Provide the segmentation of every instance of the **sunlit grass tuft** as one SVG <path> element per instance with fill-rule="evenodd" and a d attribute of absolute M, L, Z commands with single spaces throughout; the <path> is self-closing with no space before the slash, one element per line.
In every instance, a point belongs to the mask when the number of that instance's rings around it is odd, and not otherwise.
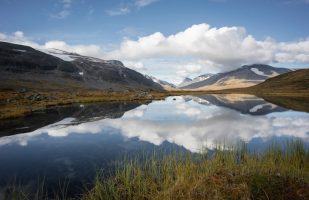
<path fill-rule="evenodd" d="M 181 150 L 167 151 L 155 151 L 152 153 L 143 152 L 137 156 L 131 155 L 126 155 L 118 161 L 110 171 L 99 171 L 93 183 L 92 189 L 85 189 L 83 193 L 73 198 L 67 196 L 68 184 L 59 184 L 58 192 L 51 193 L 47 193 L 44 181 L 39 183 L 35 191 L 29 191 L 16 181 L 5 189 L 3 199 L 15 200 L 64 199 L 101 200 L 149 200 L 156 199 L 161 200 L 165 199 L 169 200 L 180 199 L 186 200 L 197 199 L 266 199 L 284 199 L 288 200 L 299 199 L 309 199 L 309 155 L 302 141 L 298 140 L 293 140 L 284 144 L 274 143 L 269 146 L 266 151 L 249 151 L 246 144 L 241 142 L 234 147 L 222 146 L 218 145 L 214 151 L 206 151 L 200 154 L 187 152 Z"/>
<path fill-rule="evenodd" d="M 88 191 L 83 197 L 84 200 L 131 199 L 223 199 L 309 199 L 309 159 L 308 154 L 301 141 L 293 141 L 287 143 L 285 147 L 278 144 L 273 144 L 263 153 L 249 153 L 245 144 L 241 144 L 229 150 L 219 149 L 212 153 L 207 153 L 199 155 L 195 154 L 177 152 L 167 155 L 162 155 L 154 154 L 151 158 L 142 159 L 139 157 L 132 159 L 125 159 L 117 166 L 115 174 L 106 179 L 102 174 L 99 174 L 96 179 L 94 188 Z"/>

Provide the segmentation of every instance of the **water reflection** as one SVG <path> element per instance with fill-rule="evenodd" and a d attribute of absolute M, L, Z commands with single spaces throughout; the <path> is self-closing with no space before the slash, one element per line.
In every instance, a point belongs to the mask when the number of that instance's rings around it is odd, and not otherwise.
<path fill-rule="evenodd" d="M 257 115 L 263 115 L 268 114 L 274 112 L 280 112 L 287 111 L 287 109 L 281 107 L 271 103 L 267 102 L 264 100 L 255 96 L 246 94 L 221 94 L 219 95 L 198 95 L 194 97 L 189 97 L 189 101 L 191 99 L 197 102 L 205 105 L 210 104 L 226 107 L 240 112 L 244 114 Z"/>
<path fill-rule="evenodd" d="M 137 107 L 142 104 L 138 102 L 125 103 L 127 102 L 112 102 L 110 103 L 82 104 L 74 104 L 74 105 L 51 108 L 44 110 L 34 112 L 24 117 L 10 120 L 0 121 L 0 137 L 10 135 L 29 132 L 35 130 L 44 126 L 52 124 L 66 118 L 74 118 L 75 124 L 98 120 L 105 118 L 119 118 L 127 111 Z M 150 103 L 148 102 L 142 102 L 145 103 Z"/>
<path fill-rule="evenodd" d="M 309 115 L 305 113 L 290 111 L 255 97 L 246 95 L 244 96 L 221 96 L 204 95 L 195 97 L 189 96 L 172 98 L 168 98 L 164 101 L 160 101 L 154 102 L 148 105 L 142 105 L 124 113 L 123 109 L 119 112 L 115 112 L 115 109 L 111 109 L 112 113 L 108 114 L 105 111 L 102 116 L 93 116 L 83 115 L 79 118 L 71 117 L 28 133 L 0 138 L 0 145 L 15 144 L 25 146 L 31 141 L 36 141 L 41 134 L 46 134 L 50 137 L 66 137 L 71 134 L 98 134 L 102 135 L 111 134 L 118 134 L 126 139 L 135 138 L 155 145 L 159 145 L 166 141 L 177 144 L 193 152 L 198 152 L 202 149 L 207 148 L 212 149 L 219 144 L 229 145 L 234 145 L 240 140 L 249 142 L 257 138 L 262 142 L 278 137 L 296 137 L 307 141 L 309 132 Z"/>
<path fill-rule="evenodd" d="M 59 186 L 59 180 L 70 179 L 71 186 L 73 184 L 72 194 L 76 194 L 76 188 L 80 189 L 87 183 L 91 183 L 98 168 L 108 169 L 124 153 L 138 154 L 144 151 L 151 151 L 157 149 L 179 148 L 185 151 L 198 152 L 206 148 L 213 149 L 217 144 L 234 145 L 241 140 L 246 141 L 249 147 L 261 149 L 267 144 L 275 140 L 284 141 L 293 138 L 300 138 L 308 145 L 309 131 L 309 114 L 304 112 L 296 112 L 285 109 L 256 97 L 247 95 L 200 95 L 197 96 L 170 97 L 163 101 L 135 103 L 126 103 L 122 102 L 82 105 L 76 105 L 72 107 L 66 107 L 34 114 L 19 121 L 5 122 L 0 125 L 1 134 L 6 136 L 0 137 L 0 198 L 2 187 L 15 177 L 26 187 L 32 187 L 38 177 L 43 177 L 51 188 Z M 28 127 L 21 130 L 20 127 Z"/>

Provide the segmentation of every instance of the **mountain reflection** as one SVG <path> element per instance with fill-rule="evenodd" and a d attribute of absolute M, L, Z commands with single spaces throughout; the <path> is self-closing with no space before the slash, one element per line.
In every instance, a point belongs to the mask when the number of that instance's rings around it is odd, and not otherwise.
<path fill-rule="evenodd" d="M 262 99 L 252 95 L 244 94 L 222 94 L 218 95 L 214 94 L 216 95 L 199 95 L 192 97 L 188 97 L 195 101 L 202 104 L 208 104 L 210 103 L 214 105 L 226 107 L 240 112 L 244 114 L 257 115 L 263 115 L 268 114 L 272 112 L 278 112 L 287 111 L 287 109 L 283 108 L 271 103 L 269 103 Z"/>
<path fill-rule="evenodd" d="M 24 117 L 10 120 L 0 121 L 0 137 L 4 136 L 33 131 L 37 129 L 45 126 L 62 120 L 66 118 L 74 118 L 74 123 L 77 124 L 91 121 L 95 121 L 106 118 L 118 118 L 122 116 L 126 111 L 133 109 L 141 105 L 141 103 L 137 102 L 132 102 L 128 103 L 124 102 L 103 102 L 105 103 L 87 104 L 76 104 L 68 106 L 59 107 L 51 108 L 45 110 L 39 111 L 34 112 Z M 148 102 L 142 102 L 145 103 L 150 103 Z"/>
<path fill-rule="evenodd" d="M 71 134 L 98 134 L 107 135 L 118 134 L 126 139 L 137 138 L 141 141 L 149 142 L 156 145 L 160 145 L 165 141 L 179 145 L 193 152 L 198 152 L 202 149 L 207 148 L 212 149 L 218 144 L 234 145 L 240 140 L 248 142 L 258 138 L 262 141 L 267 141 L 275 137 L 296 137 L 307 141 L 309 137 L 309 114 L 291 111 L 282 108 L 253 96 L 243 95 L 244 96 L 212 95 L 201 95 L 199 96 L 189 96 L 172 98 L 170 97 L 163 101 L 157 101 L 153 102 L 148 105 L 132 106 L 128 103 L 126 108 L 135 108 L 126 112 L 115 115 L 109 115 L 105 112 L 102 116 L 106 117 L 87 115 L 92 117 L 70 117 L 31 132 L 10 136 L 0 138 L 0 145 L 10 144 L 14 143 L 25 146 L 31 141 L 36 141 L 40 135 L 45 134 L 51 137 L 65 137 Z M 115 109 L 111 109 L 110 112 L 115 112 Z"/>

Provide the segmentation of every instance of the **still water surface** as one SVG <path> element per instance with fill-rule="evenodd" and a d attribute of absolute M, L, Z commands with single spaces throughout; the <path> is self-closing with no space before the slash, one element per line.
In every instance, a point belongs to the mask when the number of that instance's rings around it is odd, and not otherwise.
<path fill-rule="evenodd" d="M 289 110 L 267 102 L 262 99 L 248 95 L 201 95 L 197 96 L 189 96 L 169 97 L 161 101 L 155 101 L 145 104 L 125 102 L 104 103 L 83 105 L 59 108 L 33 114 L 22 119 L 10 121 L 0 123 L 0 190 L 13 181 L 25 187 L 30 188 L 36 184 L 39 178 L 44 179 L 49 188 L 59 187 L 59 182 L 69 182 L 71 193 L 76 193 L 88 184 L 92 182 L 98 169 L 108 169 L 125 154 L 138 154 L 145 151 L 162 150 L 177 148 L 194 153 L 199 153 L 206 149 L 212 150 L 217 146 L 223 144 L 227 146 L 236 145 L 240 140 L 246 142 L 249 149 L 263 151 L 267 146 L 275 141 L 283 144 L 288 140 L 296 138 L 302 140 L 308 149 L 309 139 L 309 113 Z"/>

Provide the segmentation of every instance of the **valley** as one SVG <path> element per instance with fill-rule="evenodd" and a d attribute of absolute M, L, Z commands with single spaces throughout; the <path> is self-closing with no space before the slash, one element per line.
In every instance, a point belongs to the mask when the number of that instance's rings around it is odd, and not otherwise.
<path fill-rule="evenodd" d="M 96 58 L 84 56 L 54 49 L 46 52 L 36 50 L 30 47 L 8 43 L 0 42 L 0 83 L 0 119 L 20 117 L 35 111 L 43 110 L 49 107 L 65 105 L 77 103 L 86 103 L 106 101 L 138 101 L 163 99 L 169 96 L 203 94 L 215 94 L 236 93 L 253 94 L 264 98 L 273 99 L 272 96 L 291 96 L 295 98 L 309 98 L 309 92 L 308 69 L 295 71 L 284 68 L 277 68 L 266 65 L 246 65 L 236 70 L 224 73 L 214 74 L 207 74 L 191 79 L 187 78 L 184 82 L 177 86 L 150 76 L 144 75 L 125 67 L 120 61 L 112 60 L 103 60 Z M 280 76 L 272 78 L 276 75 Z"/>

